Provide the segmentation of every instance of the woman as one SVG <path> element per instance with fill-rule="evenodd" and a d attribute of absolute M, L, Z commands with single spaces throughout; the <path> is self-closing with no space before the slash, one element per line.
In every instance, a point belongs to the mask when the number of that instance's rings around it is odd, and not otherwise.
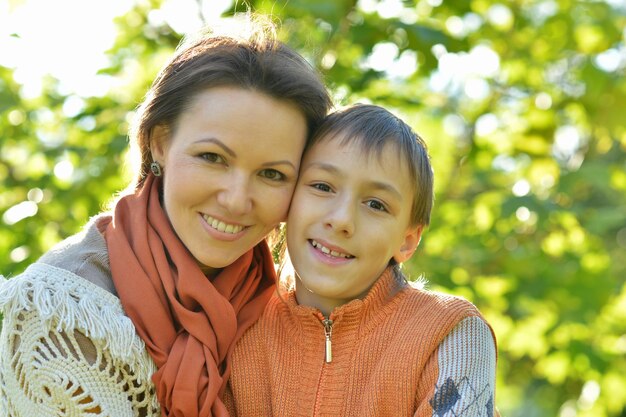
<path fill-rule="evenodd" d="M 266 25 L 245 37 L 207 35 L 180 49 L 159 74 L 140 108 L 131 136 L 141 155 L 141 166 L 131 192 L 117 201 L 112 212 L 93 217 L 83 232 L 59 244 L 20 275 L 0 284 L 0 307 L 4 317 L 0 343 L 0 415 L 18 417 L 45 416 L 228 416 L 220 397 L 230 373 L 230 355 L 235 341 L 260 315 L 275 285 L 273 260 L 264 237 L 285 219 L 297 178 L 301 155 L 309 134 L 330 108 L 330 99 L 317 73 L 301 57 L 276 39 Z"/>

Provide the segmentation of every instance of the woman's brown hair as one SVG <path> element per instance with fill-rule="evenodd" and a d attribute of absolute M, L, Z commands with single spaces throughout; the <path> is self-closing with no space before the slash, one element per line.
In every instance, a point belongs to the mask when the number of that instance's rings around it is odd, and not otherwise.
<path fill-rule="evenodd" d="M 324 118 L 331 105 L 331 100 L 318 72 L 299 54 L 276 38 L 275 27 L 267 21 L 248 16 L 240 34 L 226 36 L 213 33 L 204 34 L 181 45 L 174 56 L 163 68 L 153 83 L 143 102 L 139 107 L 130 134 L 131 143 L 138 149 L 141 159 L 140 166 L 133 185 L 135 189 L 139 188 L 148 174 L 152 158 L 150 150 L 150 138 L 156 125 L 173 132 L 182 113 L 189 107 L 196 95 L 210 88 L 221 86 L 232 86 L 264 93 L 273 98 L 290 102 L 305 116 L 310 134 Z"/>

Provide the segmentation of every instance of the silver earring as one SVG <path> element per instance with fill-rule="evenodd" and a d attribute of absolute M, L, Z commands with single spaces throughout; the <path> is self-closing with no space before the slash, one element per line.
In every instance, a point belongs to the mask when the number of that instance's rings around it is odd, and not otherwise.
<path fill-rule="evenodd" d="M 152 172 L 156 177 L 160 177 L 162 175 L 162 171 L 161 167 L 158 162 L 155 161 L 150 164 L 150 169 Z"/>

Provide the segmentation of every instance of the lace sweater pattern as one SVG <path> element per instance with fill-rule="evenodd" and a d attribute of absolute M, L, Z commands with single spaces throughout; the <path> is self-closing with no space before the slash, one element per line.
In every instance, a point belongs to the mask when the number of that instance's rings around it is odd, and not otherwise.
<path fill-rule="evenodd" d="M 136 332 L 131 320 L 125 315 L 119 300 L 113 293 L 69 270 L 41 262 L 30 265 L 23 274 L 0 283 L 0 310 L 3 314 L 2 329 L 0 335 L 0 417 L 66 416 L 70 417 L 96 416 L 133 417 L 137 416 L 158 417 L 160 412 L 150 377 L 157 369 Z"/>

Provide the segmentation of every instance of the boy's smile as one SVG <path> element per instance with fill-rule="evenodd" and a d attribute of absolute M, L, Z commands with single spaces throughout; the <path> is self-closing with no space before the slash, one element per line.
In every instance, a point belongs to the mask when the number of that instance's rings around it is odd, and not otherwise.
<path fill-rule="evenodd" d="M 309 243 L 312 248 L 313 253 L 318 256 L 321 262 L 330 263 L 334 264 L 347 262 L 354 258 L 354 256 L 349 254 L 343 248 L 329 244 L 325 242 L 320 242 L 310 238 Z"/>
<path fill-rule="evenodd" d="M 302 163 L 302 169 L 292 203 L 287 226 L 287 240 L 290 256 L 297 274 L 296 293 L 299 303 L 316 307 L 326 314 L 335 307 L 365 295 L 393 258 L 400 263 L 408 258 L 419 241 L 422 228 L 409 226 L 413 197 L 412 185 L 406 165 L 393 145 L 386 145 L 380 154 L 363 152 L 358 138 L 345 145 L 340 145 L 341 140 L 336 138 L 324 138 L 307 151 Z"/>

